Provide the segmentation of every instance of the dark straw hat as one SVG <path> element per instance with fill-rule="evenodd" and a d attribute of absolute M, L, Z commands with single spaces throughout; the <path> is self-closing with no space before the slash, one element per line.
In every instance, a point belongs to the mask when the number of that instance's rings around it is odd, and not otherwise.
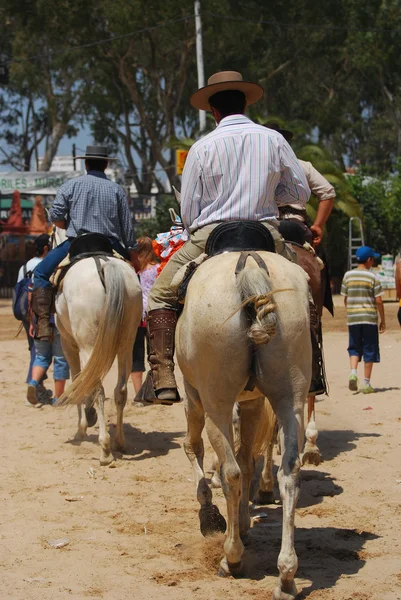
<path fill-rule="evenodd" d="M 117 158 L 108 156 L 107 146 L 93 145 L 89 145 L 86 147 L 85 156 L 77 156 L 74 158 L 85 159 L 93 159 L 106 160 L 108 161 L 113 160 L 117 160 Z"/>
<path fill-rule="evenodd" d="M 282 129 L 280 125 L 276 122 L 271 121 L 264 124 L 264 127 L 274 130 L 281 134 L 288 142 L 292 140 L 294 136 L 293 132 L 289 131 L 290 130 Z"/>

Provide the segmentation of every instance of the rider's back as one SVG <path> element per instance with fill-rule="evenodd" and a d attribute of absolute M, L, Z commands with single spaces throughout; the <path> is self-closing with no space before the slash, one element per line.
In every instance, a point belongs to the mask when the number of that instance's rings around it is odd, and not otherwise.
<path fill-rule="evenodd" d="M 104 173 L 96 172 L 96 174 L 90 173 L 73 179 L 64 184 L 59 190 L 51 211 L 52 220 L 67 217 L 66 237 L 75 237 L 80 230 L 98 233 L 120 240 L 126 237 L 122 229 L 127 207 L 126 195 L 121 187 L 107 178 Z"/>

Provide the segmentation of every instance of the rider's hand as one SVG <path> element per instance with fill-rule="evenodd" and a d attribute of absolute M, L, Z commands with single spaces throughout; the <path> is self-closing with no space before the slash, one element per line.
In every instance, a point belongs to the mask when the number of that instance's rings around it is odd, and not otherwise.
<path fill-rule="evenodd" d="M 131 256 L 131 263 L 137 273 L 140 271 L 139 261 L 138 256 L 138 254 L 136 250 L 131 250 L 130 254 Z"/>
<path fill-rule="evenodd" d="M 315 224 L 313 224 L 310 228 L 312 232 L 313 236 L 313 246 L 317 246 L 321 243 L 323 234 L 322 229 L 321 227 Z"/>

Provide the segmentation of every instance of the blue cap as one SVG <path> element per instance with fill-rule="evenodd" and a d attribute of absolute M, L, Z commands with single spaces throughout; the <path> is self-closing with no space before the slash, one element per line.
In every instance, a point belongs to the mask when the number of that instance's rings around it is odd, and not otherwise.
<path fill-rule="evenodd" d="M 359 263 L 364 263 L 370 258 L 379 258 L 380 254 L 376 252 L 374 252 L 372 248 L 368 246 L 362 246 L 356 250 L 356 258 Z"/>

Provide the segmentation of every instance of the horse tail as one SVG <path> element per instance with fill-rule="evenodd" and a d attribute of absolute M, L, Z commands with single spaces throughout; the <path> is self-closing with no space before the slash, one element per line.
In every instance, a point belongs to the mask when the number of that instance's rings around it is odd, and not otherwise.
<path fill-rule="evenodd" d="M 125 313 L 126 288 L 123 272 L 119 264 L 115 261 L 108 261 L 103 266 L 106 294 L 105 304 L 101 315 L 94 347 L 87 363 L 83 369 L 56 403 L 60 406 L 70 404 L 83 404 L 87 398 L 100 386 L 103 379 L 111 368 L 122 342 Z"/>
<path fill-rule="evenodd" d="M 254 312 L 250 326 L 247 335 L 254 344 L 259 345 L 267 344 L 276 331 L 277 317 L 275 310 L 276 306 L 273 300 L 273 295 L 271 281 L 267 272 L 261 268 L 245 269 L 237 275 L 237 286 L 241 295 L 242 301 L 242 306 L 253 306 Z"/>
<path fill-rule="evenodd" d="M 268 448 L 272 451 L 274 445 L 277 432 L 277 419 L 269 401 L 265 397 L 263 409 L 258 419 L 258 423 L 253 445 L 253 456 L 256 460 L 259 456 L 264 456 Z"/>

